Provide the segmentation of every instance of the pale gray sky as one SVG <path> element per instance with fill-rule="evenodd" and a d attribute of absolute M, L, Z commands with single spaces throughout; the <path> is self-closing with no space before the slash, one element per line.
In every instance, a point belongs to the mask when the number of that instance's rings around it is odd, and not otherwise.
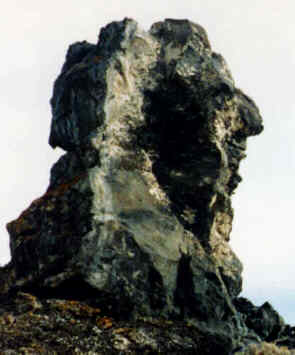
<path fill-rule="evenodd" d="M 248 145 L 248 157 L 242 164 L 241 172 L 244 179 L 237 190 L 233 202 L 235 210 L 235 220 L 231 238 L 231 245 L 244 264 L 244 295 L 259 304 L 268 300 L 278 309 L 288 322 L 295 324 L 295 300 L 294 265 L 295 240 L 293 236 L 293 208 L 295 193 L 293 186 L 295 171 L 295 141 L 293 137 L 295 130 L 295 103 L 293 90 L 295 59 L 295 0 L 228 0 L 224 1 L 210 0 L 161 0 L 137 1 L 93 0 L 52 0 L 48 2 L 37 0 L 11 0 L 1 4 L 0 41 L 1 48 L 0 65 L 0 109 L 3 124 L 0 134 L 0 150 L 2 155 L 0 214 L 0 265 L 9 261 L 8 239 L 5 224 L 15 218 L 35 199 L 43 194 L 48 186 L 49 169 L 62 152 L 52 150 L 47 143 L 51 118 L 49 103 L 53 83 L 62 66 L 67 48 L 72 42 L 84 40 L 95 43 L 101 27 L 114 20 L 120 20 L 127 16 L 135 19 L 147 30 L 153 22 L 169 18 L 186 18 L 205 27 L 214 50 L 221 53 L 228 63 L 238 86 L 255 100 L 264 118 L 265 130 L 261 136 L 250 138 Z"/>

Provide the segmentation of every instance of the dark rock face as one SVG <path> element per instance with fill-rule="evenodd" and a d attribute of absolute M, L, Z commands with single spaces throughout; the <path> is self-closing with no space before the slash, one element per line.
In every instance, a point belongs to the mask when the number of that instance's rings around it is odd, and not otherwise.
<path fill-rule="evenodd" d="M 204 28 L 185 20 L 168 20 L 154 24 L 149 32 L 142 31 L 134 20 L 126 19 L 121 22 L 114 22 L 102 29 L 97 45 L 82 42 L 71 45 L 61 72 L 55 83 L 51 102 L 53 115 L 49 142 L 52 147 L 61 146 L 67 153 L 52 167 L 50 184 L 44 196 L 37 200 L 15 221 L 8 224 L 12 257 L 4 292 L 18 288 L 42 295 L 65 295 L 70 284 L 72 296 L 83 297 L 83 289 L 88 290 L 97 303 L 112 308 L 117 315 L 134 319 L 148 316 L 199 322 L 206 329 L 231 338 L 228 349 L 245 343 L 245 338 L 266 338 L 273 334 L 276 321 L 272 310 L 265 307 L 254 312 L 263 312 L 262 323 L 266 320 L 269 324 L 267 334 L 260 333 L 259 326 L 250 316 L 244 323 L 244 305 L 233 301 L 241 291 L 242 264 L 228 245 L 233 216 L 230 198 L 241 179 L 238 173 L 239 163 L 245 156 L 247 136 L 259 134 L 263 129 L 261 117 L 255 103 L 235 86 L 229 70 L 222 56 L 212 51 Z"/>
<path fill-rule="evenodd" d="M 270 341 L 274 341 L 280 337 L 285 328 L 284 321 L 268 302 L 265 302 L 262 306 L 258 307 L 254 306 L 250 301 L 244 298 L 237 298 L 234 302 L 236 308 L 244 317 L 245 322 L 247 327 L 255 331 L 263 340 Z"/>

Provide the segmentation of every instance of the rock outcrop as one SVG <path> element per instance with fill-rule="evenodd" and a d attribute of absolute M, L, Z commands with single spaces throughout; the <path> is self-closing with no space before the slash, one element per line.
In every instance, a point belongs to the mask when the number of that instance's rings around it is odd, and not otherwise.
<path fill-rule="evenodd" d="M 168 20 L 154 24 L 148 32 L 142 31 L 134 20 L 126 19 L 121 22 L 114 22 L 103 28 L 96 45 L 82 42 L 71 45 L 61 72 L 55 83 L 51 102 L 53 115 L 49 142 L 52 147 L 62 147 L 66 152 L 52 168 L 50 182 L 47 192 L 33 203 L 18 219 L 8 224 L 12 261 L 2 272 L 2 295 L 22 291 L 29 292 L 42 299 L 67 298 L 95 302 L 96 307 L 107 309 L 114 317 L 135 322 L 145 318 L 171 320 L 190 323 L 208 336 L 214 334 L 223 340 L 225 354 L 240 346 L 269 337 L 273 340 L 285 329 L 283 322 L 269 304 L 260 310 L 238 298 L 242 284 L 242 264 L 229 246 L 233 215 L 230 198 L 241 179 L 238 173 L 239 163 L 245 156 L 246 138 L 261 133 L 263 128 L 260 114 L 254 102 L 235 86 L 230 72 L 222 56 L 213 52 L 203 27 L 185 20 Z M 264 322 L 268 322 L 268 328 L 261 332 Z"/>

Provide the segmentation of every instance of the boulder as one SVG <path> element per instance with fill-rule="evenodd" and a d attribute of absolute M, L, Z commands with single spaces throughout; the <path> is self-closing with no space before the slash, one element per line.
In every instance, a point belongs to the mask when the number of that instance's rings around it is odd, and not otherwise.
<path fill-rule="evenodd" d="M 281 334 L 285 331 L 285 324 L 282 318 L 269 302 L 265 302 L 264 304 L 259 307 L 255 306 L 248 300 L 242 297 L 240 297 L 233 301 L 236 307 L 236 308 L 244 317 L 245 322 L 248 328 L 252 329 L 257 334 L 261 337 L 262 340 L 270 341 L 274 341 L 280 338 Z"/>
<path fill-rule="evenodd" d="M 44 195 L 35 201 L 18 218 L 7 225 L 10 236 L 11 260 L 4 290 L 15 289 L 33 293 L 43 297 L 67 295 L 86 299 L 90 297 L 100 304 L 106 305 L 120 316 L 135 319 L 142 317 L 162 317 L 167 319 L 192 320 L 212 329 L 229 327 L 233 333 L 246 328 L 233 302 L 240 292 L 242 284 L 242 265 L 229 244 L 233 215 L 231 196 L 241 180 L 238 170 L 240 161 L 245 157 L 246 137 L 259 134 L 263 128 L 261 116 L 253 100 L 236 87 L 224 58 L 212 50 L 205 31 L 202 27 L 187 20 L 167 20 L 154 24 L 148 32 L 141 29 L 135 21 L 127 18 L 122 21 L 111 23 L 101 30 L 97 44 L 79 42 L 70 46 L 60 74 L 55 83 L 51 101 L 52 121 L 49 142 L 53 148 L 60 147 L 66 152 L 52 167 L 49 187 Z"/>

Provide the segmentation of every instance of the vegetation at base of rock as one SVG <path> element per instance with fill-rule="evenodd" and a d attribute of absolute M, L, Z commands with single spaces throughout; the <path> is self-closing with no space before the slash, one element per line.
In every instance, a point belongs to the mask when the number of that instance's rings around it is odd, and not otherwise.
<path fill-rule="evenodd" d="M 275 343 L 269 343 L 263 342 L 259 344 L 252 344 L 244 351 L 236 353 L 236 355 L 293 355 L 295 354 L 295 350 L 290 350 L 286 347 L 279 347 L 274 344 Z"/>
<path fill-rule="evenodd" d="M 0 355 L 25 354 L 46 354 L 51 355 L 87 354 L 91 355 L 102 354 L 169 354 L 194 353 L 199 350 L 202 354 L 227 354 L 229 344 L 223 343 L 223 339 L 213 335 L 209 336 L 196 327 L 184 321 L 168 321 L 164 319 L 145 318 L 134 321 L 120 320 L 105 314 L 104 309 L 98 309 L 86 303 L 73 300 L 51 299 L 40 299 L 30 294 L 20 292 L 14 296 L 2 301 L 0 308 Z M 109 310 L 105 310 L 108 315 Z"/>

